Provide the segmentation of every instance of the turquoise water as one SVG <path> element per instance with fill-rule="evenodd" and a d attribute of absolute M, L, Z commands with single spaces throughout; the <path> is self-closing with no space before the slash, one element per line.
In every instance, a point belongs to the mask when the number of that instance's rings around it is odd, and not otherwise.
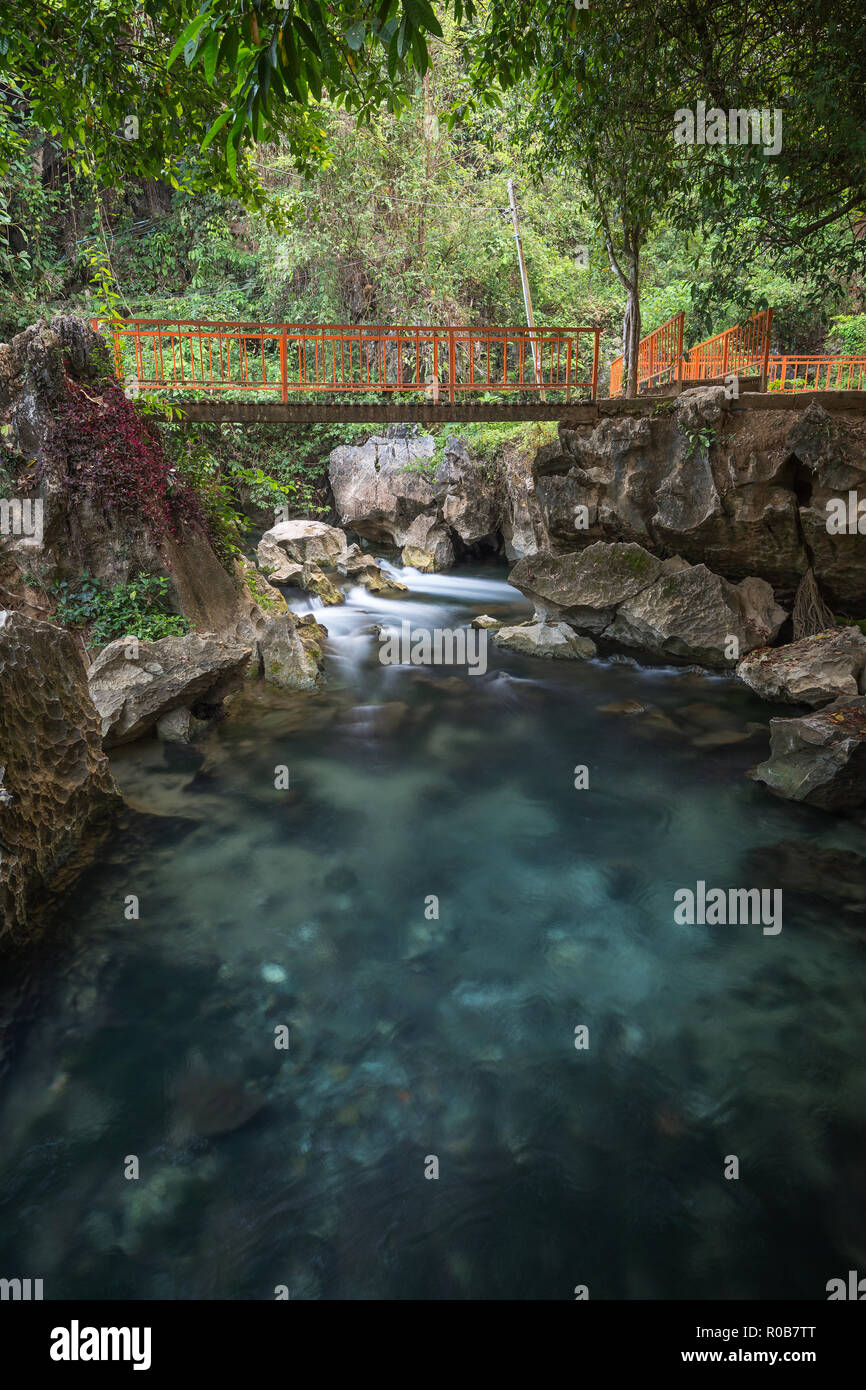
<path fill-rule="evenodd" d="M 781 841 L 858 850 L 864 825 L 777 802 L 743 775 L 765 755 L 770 709 L 733 680 L 616 659 L 554 664 L 508 655 L 489 644 L 487 674 L 379 665 L 373 624 L 454 627 L 480 612 L 525 617 L 529 609 L 495 568 L 433 576 L 403 572 L 413 594 L 386 602 L 354 589 L 346 607 L 319 613 L 331 631 L 328 691 L 306 696 L 255 688 L 191 751 L 145 742 L 112 755 L 116 774 L 136 814 L 69 901 L 55 940 L 29 968 L 40 990 L 14 1066 L 0 1093 L 0 1275 L 44 1278 L 46 1298 L 270 1299 L 279 1285 L 293 1298 L 570 1299 L 580 1283 L 592 1298 L 824 1298 L 826 1281 L 866 1262 L 866 1028 L 862 918 L 786 892 L 782 933 L 766 936 L 759 926 L 676 926 L 673 894 L 683 886 L 778 887 L 754 874 L 746 855 Z M 631 701 L 655 707 L 639 716 L 599 708 Z M 739 1179 L 725 1179 L 726 1156 L 739 1157 Z M 139 898 L 139 920 L 123 916 L 129 894 Z M 578 765 L 588 767 L 589 789 L 574 788 Z M 277 768 L 289 769 L 289 789 L 274 787 Z M 288 1028 L 289 1049 L 274 1047 L 277 1028 Z"/>

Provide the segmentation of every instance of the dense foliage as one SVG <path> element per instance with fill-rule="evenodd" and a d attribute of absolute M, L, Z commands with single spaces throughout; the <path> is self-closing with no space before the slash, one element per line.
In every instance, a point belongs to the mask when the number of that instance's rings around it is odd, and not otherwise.
<path fill-rule="evenodd" d="M 57 603 L 55 620 L 64 626 L 84 630 L 88 647 L 100 646 L 124 636 L 133 636 L 141 640 L 153 640 L 172 635 L 181 635 L 188 631 L 188 621 L 183 617 L 169 611 L 168 578 L 141 573 L 126 582 L 107 587 L 88 572 L 73 581 L 57 581 L 50 590 Z"/>
<path fill-rule="evenodd" d="M 0 46 L 0 329 L 7 334 L 54 307 L 167 316 L 362 322 L 524 322 L 524 307 L 506 195 L 509 177 L 519 184 L 524 247 L 537 318 L 545 324 L 601 326 L 603 364 L 640 335 L 685 308 L 690 342 L 773 304 L 775 345 L 788 351 L 856 351 L 864 336 L 866 101 L 863 83 L 866 19 L 855 0 L 748 0 L 715 4 L 540 0 L 431 4 L 426 0 L 288 0 L 280 5 L 258 0 L 112 0 L 41 0 L 21 13 Z M 758 145 L 674 145 L 674 111 L 698 102 L 781 110 L 785 137 L 772 158 Z M 254 464 L 302 491 L 308 432 L 286 432 L 281 449 L 256 443 Z"/>

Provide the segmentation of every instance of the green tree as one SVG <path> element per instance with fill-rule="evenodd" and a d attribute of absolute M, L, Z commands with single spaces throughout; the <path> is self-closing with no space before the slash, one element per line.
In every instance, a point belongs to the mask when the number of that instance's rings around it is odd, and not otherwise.
<path fill-rule="evenodd" d="M 483 91 L 492 79 L 507 88 L 520 84 L 528 100 L 518 127 L 536 178 L 552 167 L 573 169 L 587 192 L 587 205 L 613 270 L 626 293 L 623 329 L 624 378 L 629 396 L 637 393 L 637 353 L 641 330 L 640 292 L 643 248 L 687 178 L 686 160 L 672 144 L 669 99 L 673 77 L 671 45 L 660 31 L 653 12 L 632 7 L 576 9 L 571 0 L 520 0 L 492 8 L 480 44 L 475 71 L 476 89 Z"/>

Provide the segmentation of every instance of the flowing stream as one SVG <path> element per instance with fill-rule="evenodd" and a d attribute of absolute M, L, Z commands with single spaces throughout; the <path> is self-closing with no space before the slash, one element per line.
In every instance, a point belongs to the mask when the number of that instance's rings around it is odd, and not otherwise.
<path fill-rule="evenodd" d="M 224 720 L 191 749 L 145 741 L 111 755 L 132 812 L 123 831 L 77 889 L 31 969 L 39 987 L 16 1059 L 0 1091 L 0 1274 L 44 1279 L 45 1298 L 272 1299 L 281 1287 L 293 1298 L 571 1299 L 578 1284 L 593 1298 L 825 1298 L 826 1280 L 866 1266 L 864 919 L 786 892 L 783 927 L 677 925 L 673 897 L 680 887 L 777 887 L 754 870 L 753 851 L 785 841 L 851 850 L 862 846 L 863 818 L 837 818 L 777 801 L 743 774 L 766 755 L 769 708 L 733 679 L 646 665 L 604 651 L 594 662 L 543 662 L 487 647 L 487 670 L 381 665 L 376 627 L 459 628 L 480 612 L 520 621 L 531 610 L 494 566 L 431 576 L 394 569 L 412 593 L 386 601 L 355 587 L 344 606 L 316 612 L 329 630 L 326 692 L 290 694 L 251 684 Z"/>

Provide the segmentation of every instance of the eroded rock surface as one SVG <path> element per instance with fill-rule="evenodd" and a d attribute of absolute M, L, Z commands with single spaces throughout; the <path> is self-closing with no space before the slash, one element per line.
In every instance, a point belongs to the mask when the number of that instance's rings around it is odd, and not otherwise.
<path fill-rule="evenodd" d="M 866 638 L 858 627 L 846 626 L 809 637 L 784 646 L 753 651 L 737 666 L 737 675 L 756 693 L 765 699 L 818 706 L 837 698 L 866 693 Z"/>
<path fill-rule="evenodd" d="M 496 645 L 522 654 L 547 658 L 584 660 L 596 655 L 596 647 L 590 638 L 579 635 L 567 623 L 539 621 L 531 623 L 500 627 L 492 633 L 492 639 Z"/>
<path fill-rule="evenodd" d="M 678 556 L 663 561 L 635 543 L 599 543 L 566 555 L 541 554 L 519 560 L 508 580 L 533 601 L 540 616 L 549 620 L 563 620 L 573 627 L 655 655 L 693 661 L 711 667 L 731 667 L 741 653 L 773 641 L 787 615 L 775 601 L 770 585 L 752 576 L 735 585 L 701 565 L 691 566 Z"/>
<path fill-rule="evenodd" d="M 148 733 L 162 717 L 181 706 L 188 708 L 207 697 L 218 702 L 221 690 L 228 689 L 232 679 L 241 677 L 250 661 L 252 648 L 239 644 L 223 642 L 212 634 L 188 634 L 146 642 L 123 638 L 115 640 L 100 651 L 87 672 L 90 694 L 102 723 L 102 735 L 106 747 L 129 742 Z"/>
<path fill-rule="evenodd" d="M 5 610 L 0 611 L 0 940 L 25 938 L 55 894 L 67 889 L 81 869 L 91 862 L 109 831 L 121 803 L 102 746 L 100 722 L 88 691 L 86 677 L 72 638 L 56 626 Z"/>
<path fill-rule="evenodd" d="M 866 697 L 838 699 L 824 708 L 799 718 L 770 720 L 771 746 L 769 759 L 753 770 L 751 776 L 782 798 L 806 803 L 824 810 L 849 810 L 866 802 Z"/>

